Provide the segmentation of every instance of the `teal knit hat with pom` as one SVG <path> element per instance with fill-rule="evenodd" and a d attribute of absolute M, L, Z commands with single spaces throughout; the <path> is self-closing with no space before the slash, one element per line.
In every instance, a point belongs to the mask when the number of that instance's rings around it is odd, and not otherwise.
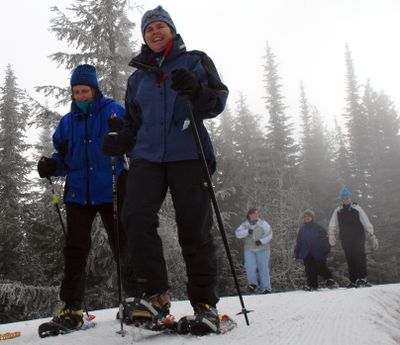
<path fill-rule="evenodd" d="M 342 199 L 346 197 L 352 198 L 352 194 L 347 188 L 343 187 L 340 191 L 339 193 L 339 197 Z"/>

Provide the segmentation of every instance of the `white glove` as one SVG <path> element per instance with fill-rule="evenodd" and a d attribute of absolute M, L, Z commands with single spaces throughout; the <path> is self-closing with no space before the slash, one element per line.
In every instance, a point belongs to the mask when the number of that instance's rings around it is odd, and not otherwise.
<path fill-rule="evenodd" d="M 331 247 L 335 246 L 336 244 L 336 238 L 334 233 L 329 233 L 329 243 Z"/>
<path fill-rule="evenodd" d="M 374 234 L 370 236 L 370 239 L 372 248 L 374 251 L 378 250 L 379 246 L 379 244 L 378 240 Z"/>

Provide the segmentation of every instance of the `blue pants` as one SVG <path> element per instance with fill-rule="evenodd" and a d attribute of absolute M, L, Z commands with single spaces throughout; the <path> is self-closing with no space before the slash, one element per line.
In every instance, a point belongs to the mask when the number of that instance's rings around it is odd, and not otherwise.
<path fill-rule="evenodd" d="M 265 249 L 256 251 L 245 249 L 244 253 L 245 259 L 245 267 L 247 276 L 248 284 L 253 284 L 257 286 L 259 285 L 262 291 L 265 291 L 266 289 L 271 290 L 270 275 L 269 271 L 270 249 Z M 259 277 L 259 284 L 258 283 L 257 274 L 257 270 Z"/>

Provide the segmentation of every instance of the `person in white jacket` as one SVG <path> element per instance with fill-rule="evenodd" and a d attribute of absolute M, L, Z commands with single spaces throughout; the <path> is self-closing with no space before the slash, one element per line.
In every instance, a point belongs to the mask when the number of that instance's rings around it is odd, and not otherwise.
<path fill-rule="evenodd" d="M 250 293 L 255 293 L 259 287 L 262 294 L 266 294 L 271 293 L 271 287 L 269 267 L 270 253 L 270 242 L 272 238 L 272 230 L 270 225 L 264 220 L 259 218 L 259 214 L 257 208 L 251 208 L 247 214 L 247 220 L 244 222 L 236 229 L 235 234 L 238 239 L 244 239 L 244 259 L 245 267 L 248 283 L 248 289 Z M 259 277 L 259 283 L 257 277 L 257 270 Z"/>
<path fill-rule="evenodd" d="M 347 262 L 350 283 L 347 286 L 348 288 L 357 287 L 371 286 L 367 279 L 367 269 L 365 247 L 365 243 L 366 235 L 368 235 L 371 243 L 373 251 L 378 249 L 378 241 L 374 233 L 374 228 L 363 209 L 357 204 L 351 201 L 351 192 L 346 188 L 342 188 L 339 194 L 342 203 L 334 211 L 329 223 L 329 242 L 332 247 L 336 244 L 336 233 L 338 232 Z"/>

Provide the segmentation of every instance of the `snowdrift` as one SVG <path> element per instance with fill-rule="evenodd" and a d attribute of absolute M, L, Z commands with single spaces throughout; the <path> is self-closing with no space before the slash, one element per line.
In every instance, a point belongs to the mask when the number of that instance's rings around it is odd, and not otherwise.
<path fill-rule="evenodd" d="M 220 311 L 234 317 L 238 324 L 237 328 L 224 335 L 210 335 L 202 337 L 196 337 L 185 335 L 171 335 L 139 330 L 128 326 L 124 326 L 128 333 L 124 338 L 115 332 L 120 329 L 120 324 L 115 318 L 117 309 L 98 310 L 93 312 L 96 316 L 96 327 L 85 331 L 80 331 L 61 336 L 40 339 L 37 332 L 38 325 L 49 319 L 41 319 L 0 325 L 0 333 L 20 331 L 21 337 L 2 341 L 5 344 L 17 344 L 32 345 L 36 344 L 69 345 L 74 344 L 97 345 L 131 344 L 142 342 L 147 344 L 166 345 L 194 344 L 199 345 L 219 344 L 224 345 L 246 344 L 253 345 L 292 345 L 391 345 L 400 344 L 400 284 L 374 286 L 369 288 L 325 290 L 310 292 L 297 291 L 267 295 L 244 296 L 247 309 L 255 310 L 249 316 L 251 326 L 246 326 L 243 316 L 234 315 L 241 309 L 238 297 L 222 298 L 218 306 Z M 192 312 L 187 301 L 174 302 L 171 311 L 178 317 Z"/>

